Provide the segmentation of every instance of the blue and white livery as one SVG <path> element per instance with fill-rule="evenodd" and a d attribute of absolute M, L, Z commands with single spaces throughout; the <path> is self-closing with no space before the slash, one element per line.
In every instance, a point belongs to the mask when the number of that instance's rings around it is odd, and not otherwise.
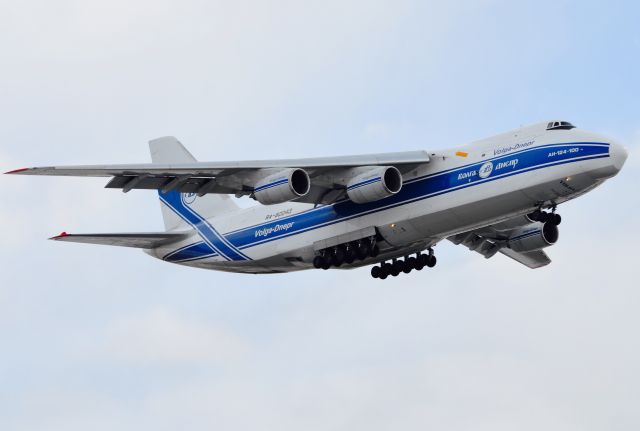
<path fill-rule="evenodd" d="M 28 168 L 9 172 L 13 174 L 92 176 L 111 177 L 106 188 L 158 190 L 166 231 L 150 233 L 57 235 L 53 240 L 136 247 L 166 262 L 218 270 L 248 273 L 276 273 L 315 268 L 352 268 L 372 264 L 371 276 L 381 279 L 436 265 L 433 247 L 445 238 L 490 258 L 499 252 L 533 269 L 551 263 L 543 249 L 557 243 L 561 216 L 555 211 L 558 205 L 587 192 L 618 173 L 628 157 L 625 148 L 607 137 L 580 129 L 565 121 L 552 121 L 526 127 L 449 150 L 434 152 L 421 151 L 311 159 L 231 162 L 199 162 L 172 136 L 150 141 L 151 164 Z M 231 196 L 250 196 L 262 204 L 244 210 L 235 204 Z"/>

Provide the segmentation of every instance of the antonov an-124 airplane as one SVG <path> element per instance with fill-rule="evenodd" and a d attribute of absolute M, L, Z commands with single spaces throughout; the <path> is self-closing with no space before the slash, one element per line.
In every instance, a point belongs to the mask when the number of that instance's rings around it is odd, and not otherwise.
<path fill-rule="evenodd" d="M 140 248 L 163 261 L 202 268 L 245 273 L 277 273 L 308 269 L 353 268 L 372 265 L 371 276 L 381 279 L 436 265 L 433 247 L 445 238 L 491 259 L 498 252 L 533 269 L 551 263 L 544 249 L 556 243 L 561 216 L 556 212 L 557 205 L 588 192 L 619 172 L 628 156 L 623 146 L 604 136 L 578 129 L 567 121 L 551 121 L 525 127 L 460 147 L 439 151 L 415 151 L 365 155 L 264 161 L 198 162 L 175 137 L 163 137 L 150 141 L 151 164 L 42 167 L 19 169 L 9 174 L 111 177 L 106 187 L 128 192 L 134 189 L 158 190 L 165 231 L 148 233 L 59 234 L 53 240 Z M 262 205 L 240 209 L 229 195 L 250 196 Z"/>

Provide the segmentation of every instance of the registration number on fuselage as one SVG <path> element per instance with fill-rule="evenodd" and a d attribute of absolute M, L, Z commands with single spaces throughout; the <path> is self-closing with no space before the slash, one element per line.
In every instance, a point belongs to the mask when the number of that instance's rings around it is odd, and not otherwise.
<path fill-rule="evenodd" d="M 573 153 L 577 153 L 581 150 L 579 149 L 581 148 L 576 147 L 565 149 L 553 151 L 548 153 L 548 157 L 554 157 Z"/>
<path fill-rule="evenodd" d="M 288 215 L 292 214 L 293 210 L 293 208 L 288 208 L 288 209 L 277 212 L 272 214 L 268 214 L 265 216 L 265 220 L 274 220 L 282 217 Z"/>

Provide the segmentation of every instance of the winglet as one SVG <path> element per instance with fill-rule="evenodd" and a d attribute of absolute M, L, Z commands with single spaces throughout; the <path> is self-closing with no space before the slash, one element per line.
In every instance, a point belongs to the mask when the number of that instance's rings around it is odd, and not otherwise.
<path fill-rule="evenodd" d="M 5 172 L 4 174 L 15 174 L 29 170 L 31 168 L 19 168 L 21 169 L 17 169 Z"/>
<path fill-rule="evenodd" d="M 52 240 L 56 240 L 64 237 L 69 236 L 69 235 L 65 230 L 58 235 L 54 236 L 48 239 Z"/>

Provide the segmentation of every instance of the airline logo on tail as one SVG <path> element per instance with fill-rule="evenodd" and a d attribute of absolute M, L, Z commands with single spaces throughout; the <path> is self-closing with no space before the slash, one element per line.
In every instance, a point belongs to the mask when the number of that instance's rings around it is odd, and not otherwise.
<path fill-rule="evenodd" d="M 183 193 L 182 195 L 182 199 L 185 204 L 190 205 L 196 200 L 197 196 L 197 194 L 195 193 Z"/>

